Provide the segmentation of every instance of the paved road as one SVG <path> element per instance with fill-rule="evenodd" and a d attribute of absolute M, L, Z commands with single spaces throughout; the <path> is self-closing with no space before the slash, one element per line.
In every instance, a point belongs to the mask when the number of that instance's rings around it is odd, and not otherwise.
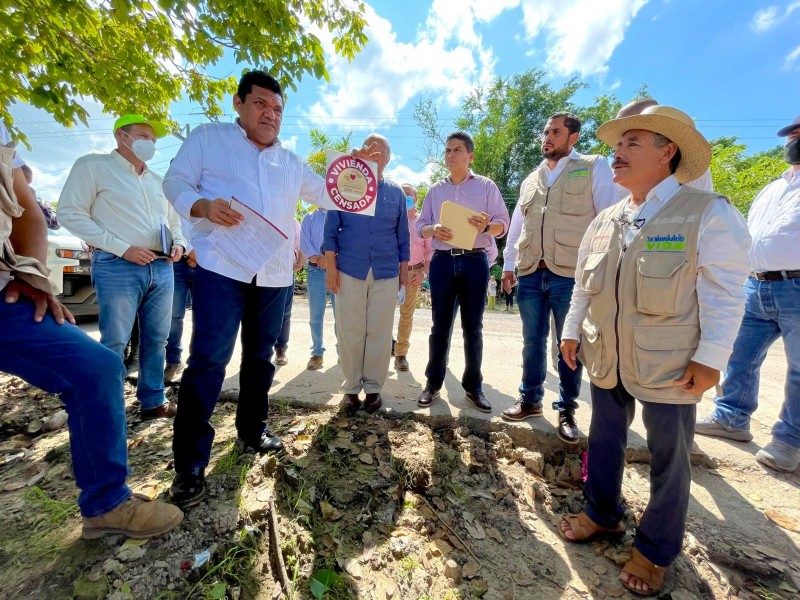
<path fill-rule="evenodd" d="M 491 415 L 476 411 L 465 399 L 459 382 L 464 366 L 460 329 L 456 324 L 448 373 L 442 394 L 443 398 L 429 409 L 419 409 L 415 401 L 424 383 L 424 371 L 427 359 L 427 339 L 431 324 L 430 309 L 417 309 L 409 359 L 411 370 L 405 373 L 396 373 L 391 362 L 389 376 L 383 392 L 384 408 L 390 411 L 429 414 L 434 417 L 466 417 L 483 421 L 488 428 L 501 423 L 500 412 L 515 402 L 521 373 L 521 356 L 522 338 L 519 314 L 497 310 L 487 315 L 484 321 L 484 390 L 494 409 Z M 324 335 L 328 348 L 323 369 L 309 372 L 305 367 L 310 355 L 310 333 L 308 325 L 308 304 L 304 298 L 296 298 L 293 310 L 288 365 L 278 368 L 272 395 L 307 404 L 336 406 L 341 399 L 342 370 L 336 363 L 332 311 L 329 305 L 326 316 Z M 719 460 L 741 464 L 752 463 L 754 454 L 770 440 L 770 430 L 781 408 L 786 365 L 782 344 L 778 342 L 772 347 L 762 372 L 759 406 L 752 428 L 755 440 L 747 444 L 734 443 L 697 436 L 696 443 L 702 452 Z M 544 418 L 510 426 L 521 437 L 533 436 L 554 450 L 562 444 L 555 436 L 556 411 L 550 409 L 551 402 L 558 397 L 558 381 L 553 368 L 549 366 L 546 387 Z M 582 431 L 588 433 L 591 411 L 588 380 L 584 377 L 577 419 Z M 642 452 L 646 449 L 643 423 L 637 413 L 629 440 L 629 449 Z M 228 368 L 224 390 L 238 389 L 239 344 Z M 710 392 L 698 408 L 698 415 L 705 415 L 714 410 Z M 188 348 L 191 335 L 190 311 L 184 335 L 184 346 Z M 81 326 L 95 337 L 99 337 L 96 322 Z"/>

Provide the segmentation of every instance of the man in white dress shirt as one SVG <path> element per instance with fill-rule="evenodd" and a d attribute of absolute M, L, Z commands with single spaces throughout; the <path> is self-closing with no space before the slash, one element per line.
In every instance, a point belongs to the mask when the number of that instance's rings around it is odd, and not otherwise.
<path fill-rule="evenodd" d="M 744 220 L 726 198 L 681 184 L 699 177 L 710 165 L 711 148 L 687 114 L 668 106 L 651 106 L 640 115 L 611 120 L 598 129 L 597 136 L 615 150 L 613 164 L 614 180 L 631 192 L 627 199 L 601 212 L 588 229 L 579 249 L 576 283 L 560 346 L 566 364 L 575 369 L 579 342 L 581 359 L 590 378 L 593 409 L 589 434 L 588 471 L 583 512 L 565 517 L 560 524 L 563 537 L 572 542 L 586 541 L 602 534 L 625 532 L 621 491 L 628 431 L 635 409 L 635 399 L 640 400 L 651 458 L 649 501 L 636 529 L 632 556 L 619 575 L 624 586 L 638 595 L 652 595 L 661 588 L 666 570 L 682 550 L 691 479 L 690 459 L 697 405 L 705 391 L 714 386 L 726 365 L 743 312 L 742 283 L 747 275 L 746 256 L 750 240 Z"/>
<path fill-rule="evenodd" d="M 750 418 L 757 408 L 760 369 L 769 348 L 778 337 L 782 337 L 788 365 L 784 403 L 779 418 L 772 431 L 773 441 L 758 452 L 756 458 L 759 462 L 778 470 L 794 472 L 800 464 L 800 115 L 791 124 L 781 129 L 776 135 L 787 138 L 784 148 L 784 157 L 789 166 L 780 178 L 766 186 L 753 201 L 748 216 L 748 225 L 752 240 L 750 255 L 751 273 L 745 284 L 745 313 L 722 384 L 722 396 L 715 397 L 716 408 L 710 416 L 699 420 L 696 425 L 696 433 L 741 441 L 751 441 Z"/>
<path fill-rule="evenodd" d="M 181 260 L 186 244 L 183 238 L 179 218 L 164 196 L 161 177 L 147 168 L 146 162 L 155 154 L 155 140 L 168 134 L 164 125 L 137 115 L 129 114 L 117 119 L 113 128 L 117 148 L 108 154 L 90 154 L 77 160 L 63 188 L 58 205 L 58 219 L 70 231 L 96 248 L 92 257 L 92 280 L 97 294 L 101 342 L 123 358 L 135 319 L 139 316 L 139 372 L 136 395 L 140 402 L 142 420 L 173 417 L 176 413 L 175 405 L 166 401 L 164 379 L 166 343 L 170 331 L 174 284 L 173 262 Z M 171 248 L 163 249 L 162 226 L 168 226 L 172 237 Z"/>
<path fill-rule="evenodd" d="M 604 156 L 579 154 L 574 148 L 580 137 L 581 122 L 574 114 L 558 113 L 549 117 L 542 134 L 541 151 L 545 160 L 522 182 L 519 201 L 514 209 L 504 255 L 503 289 L 508 295 L 517 282 L 515 267 L 519 276 L 517 300 L 523 327 L 522 375 L 517 403 L 502 413 L 503 419 L 515 421 L 541 416 L 547 358 L 546 345 L 552 317 L 554 339 L 559 343 L 573 288 L 578 246 L 586 230 L 596 215 L 616 201 L 615 191 L 609 164 Z M 557 436 L 567 443 L 578 443 L 578 430 L 574 415 L 580 390 L 582 368 L 570 369 L 559 356 L 556 362 L 560 382 L 558 400 L 552 404 L 558 412 Z"/>
<path fill-rule="evenodd" d="M 235 123 L 211 123 L 199 126 L 189 135 L 171 165 L 164 182 L 164 192 L 181 216 L 192 221 L 192 239 L 197 261 L 193 292 L 194 328 L 188 364 L 182 377 L 173 441 L 176 476 L 169 493 L 173 501 L 183 507 L 198 503 L 204 492 L 204 476 L 215 432 L 209 421 L 217 401 L 240 326 L 242 350 L 236 423 L 238 436 L 244 446 L 260 453 L 282 450 L 282 442 L 267 429 L 269 394 L 275 371 L 271 358 L 282 325 L 285 303 L 293 282 L 295 208 L 299 199 L 318 205 L 324 199 L 324 182 L 300 157 L 283 147 L 278 139 L 284 107 L 281 85 L 270 75 L 260 71 L 250 71 L 242 77 L 232 103 L 239 116 Z M 218 227 L 235 227 L 244 217 L 230 206 L 233 197 L 273 223 L 288 238 L 258 272 L 217 251 L 208 236 Z"/>

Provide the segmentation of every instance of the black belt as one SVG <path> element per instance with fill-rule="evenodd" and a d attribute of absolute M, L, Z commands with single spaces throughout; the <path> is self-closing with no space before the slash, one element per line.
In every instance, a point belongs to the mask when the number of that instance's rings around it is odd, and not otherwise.
<path fill-rule="evenodd" d="M 469 250 L 456 248 L 452 248 L 454 249 L 444 250 L 438 249 L 434 252 L 440 253 L 449 254 L 454 256 L 468 254 L 486 253 L 486 249 L 473 249 Z"/>
<path fill-rule="evenodd" d="M 774 281 L 800 278 L 800 271 L 769 271 L 765 272 L 755 272 L 750 274 L 759 281 Z"/>
<path fill-rule="evenodd" d="M 408 266 L 408 271 L 410 272 L 415 271 L 419 271 L 424 269 L 424 262 L 421 262 L 416 264 Z"/>

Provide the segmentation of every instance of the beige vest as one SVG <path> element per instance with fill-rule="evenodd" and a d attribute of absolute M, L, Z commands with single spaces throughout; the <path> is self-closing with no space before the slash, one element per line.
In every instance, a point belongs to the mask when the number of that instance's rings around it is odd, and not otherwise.
<path fill-rule="evenodd" d="M 687 404 L 698 403 L 703 395 L 689 395 L 671 383 L 682 374 L 697 349 L 700 338 L 699 308 L 696 291 L 698 234 L 703 214 L 718 195 L 683 186 L 680 190 L 654 218 L 648 220 L 626 250 L 622 246 L 622 226 L 613 220 L 621 214 L 626 201 L 602 211 L 593 225 L 590 251 L 582 265 L 583 271 L 578 285 L 593 296 L 581 325 L 582 335 L 580 357 L 593 384 L 607 390 L 617 385 L 617 369 L 627 391 L 640 400 L 660 403 Z"/>
<path fill-rule="evenodd" d="M 579 246 L 585 232 L 596 215 L 592 194 L 592 175 L 594 162 L 605 158 L 594 155 L 580 155 L 579 159 L 571 159 L 552 186 L 548 189 L 546 169 L 542 165 L 530 174 L 521 185 L 519 207 L 524 219 L 521 234 L 516 246 L 518 253 L 517 269 L 520 276 L 527 275 L 535 271 L 540 260 L 544 260 L 549 270 L 561 276 L 574 278 Z"/>
<path fill-rule="evenodd" d="M 0 146 L 0 273 L 0 291 L 8 282 L 9 273 L 37 288 L 47 292 L 52 292 L 52 287 L 47 277 L 49 271 L 46 266 L 35 259 L 16 255 L 9 239 L 12 229 L 14 218 L 20 217 L 23 213 L 23 209 L 18 203 L 13 190 L 13 172 L 12 163 L 15 151 L 11 147 Z"/>

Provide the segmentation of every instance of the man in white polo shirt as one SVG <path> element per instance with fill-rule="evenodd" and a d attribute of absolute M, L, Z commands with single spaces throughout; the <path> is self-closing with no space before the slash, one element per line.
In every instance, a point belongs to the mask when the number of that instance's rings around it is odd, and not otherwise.
<path fill-rule="evenodd" d="M 136 396 L 140 402 L 142 420 L 173 417 L 176 413 L 175 405 L 166 401 L 164 381 L 166 342 L 170 331 L 174 284 L 173 263 L 181 259 L 185 246 L 178 215 L 170 206 L 162 192 L 162 178 L 145 165 L 155 154 L 155 139 L 167 136 L 167 128 L 161 123 L 131 113 L 118 119 L 112 128 L 118 148 L 106 154 L 89 154 L 76 161 L 63 188 L 58 205 L 58 218 L 66 228 L 96 248 L 92 258 L 92 278 L 98 301 L 101 342 L 122 357 L 137 315 L 139 319 L 139 373 Z"/>

